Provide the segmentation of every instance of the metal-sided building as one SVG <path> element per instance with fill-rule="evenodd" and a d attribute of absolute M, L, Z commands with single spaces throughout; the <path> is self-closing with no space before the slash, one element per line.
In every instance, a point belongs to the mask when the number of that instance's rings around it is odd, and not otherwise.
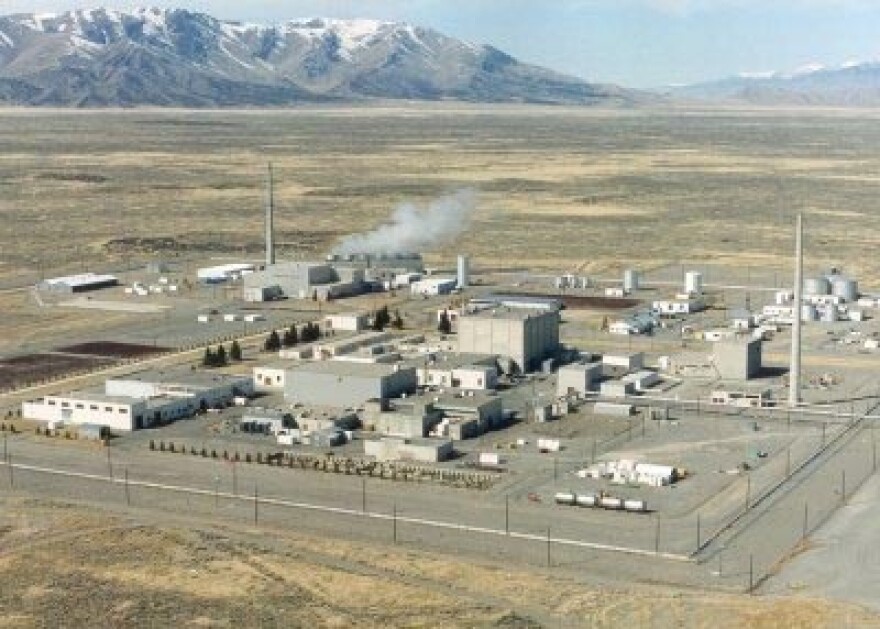
<path fill-rule="evenodd" d="M 431 296 L 444 295 L 449 294 L 458 287 L 458 283 L 456 278 L 431 277 L 412 282 L 410 285 L 410 290 L 412 295 Z"/>
<path fill-rule="evenodd" d="M 119 283 L 118 278 L 112 275 L 100 275 L 92 273 L 85 273 L 77 275 L 46 279 L 37 284 L 38 290 L 51 293 L 68 294 L 84 292 L 117 286 Z"/>
<path fill-rule="evenodd" d="M 417 385 L 416 368 L 378 363 L 366 363 L 339 361 L 322 361 L 299 365 L 287 372 L 284 390 L 285 399 L 292 403 L 340 407 L 356 407 L 371 399 L 387 399 L 415 392 Z"/>
<path fill-rule="evenodd" d="M 500 355 L 502 362 L 508 362 L 508 368 L 503 371 L 522 372 L 530 372 L 540 369 L 543 361 L 556 355 L 559 349 L 559 313 L 553 312 L 505 308 L 495 308 L 460 317 L 458 328 L 458 340 L 459 352 Z"/>

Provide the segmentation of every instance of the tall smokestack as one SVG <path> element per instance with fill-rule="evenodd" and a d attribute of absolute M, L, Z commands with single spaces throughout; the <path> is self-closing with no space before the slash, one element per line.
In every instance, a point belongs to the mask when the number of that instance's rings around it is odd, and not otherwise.
<path fill-rule="evenodd" d="M 803 266 L 803 216 L 799 213 L 797 217 L 795 266 L 792 337 L 791 344 L 791 360 L 789 382 L 789 406 L 796 407 L 801 403 L 801 372 L 802 312 Z"/>
<path fill-rule="evenodd" d="M 266 206 L 265 225 L 266 267 L 275 265 L 274 226 L 274 190 L 273 171 L 272 164 L 268 163 L 267 168 Z"/>

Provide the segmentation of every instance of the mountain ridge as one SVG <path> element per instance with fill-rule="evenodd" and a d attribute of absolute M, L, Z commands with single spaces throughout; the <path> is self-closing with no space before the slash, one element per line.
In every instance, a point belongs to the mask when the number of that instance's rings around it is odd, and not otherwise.
<path fill-rule="evenodd" d="M 467 43 L 433 30 L 400 22 L 360 19 L 300 18 L 273 25 L 227 21 L 183 9 L 142 8 L 128 12 L 97 8 L 50 14 L 15 14 L 0 17 L 0 104 L 94 107 L 113 106 L 184 106 L 188 107 L 281 106 L 299 103 L 379 99 L 444 100 L 497 103 L 508 102 L 628 106 L 654 98 L 640 91 L 593 83 L 525 63 L 492 46 Z"/>
<path fill-rule="evenodd" d="M 880 106 L 880 62 L 876 61 L 849 62 L 836 66 L 809 64 L 790 72 L 746 73 L 723 79 L 672 88 L 665 93 L 676 98 L 708 102 L 727 102 L 769 106 L 776 105 L 828 106 L 845 107 L 871 107 Z"/>

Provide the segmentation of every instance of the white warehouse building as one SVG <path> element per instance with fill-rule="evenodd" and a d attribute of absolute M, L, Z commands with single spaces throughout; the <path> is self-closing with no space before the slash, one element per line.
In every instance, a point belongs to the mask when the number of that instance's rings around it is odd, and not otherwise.
<path fill-rule="evenodd" d="M 193 415 L 200 410 L 215 406 L 228 404 L 236 396 L 254 394 L 253 382 L 249 377 L 183 375 L 166 378 L 157 372 L 118 380 L 106 380 L 104 390 L 84 390 L 62 395 L 53 395 L 22 403 L 23 418 L 58 424 L 97 425 L 120 431 L 129 431 L 146 428 Z"/>

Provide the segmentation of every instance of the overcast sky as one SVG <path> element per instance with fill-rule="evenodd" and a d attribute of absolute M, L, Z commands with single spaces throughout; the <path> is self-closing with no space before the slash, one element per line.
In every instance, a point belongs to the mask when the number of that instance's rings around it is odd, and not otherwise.
<path fill-rule="evenodd" d="M 347 0 L 194 0 L 130 2 L 115 0 L 68 0 L 0 0 L 0 13 L 58 11 L 96 6 L 125 9 L 140 5 L 180 7 L 208 12 L 219 18 L 245 21 L 276 22 L 300 16 L 361 17 L 408 21 L 477 43 L 490 43 L 522 59 L 592 80 L 642 87 L 693 82 L 727 76 L 741 72 L 788 71 L 816 62 L 832 65 L 880 58 L 880 0 Z"/>

